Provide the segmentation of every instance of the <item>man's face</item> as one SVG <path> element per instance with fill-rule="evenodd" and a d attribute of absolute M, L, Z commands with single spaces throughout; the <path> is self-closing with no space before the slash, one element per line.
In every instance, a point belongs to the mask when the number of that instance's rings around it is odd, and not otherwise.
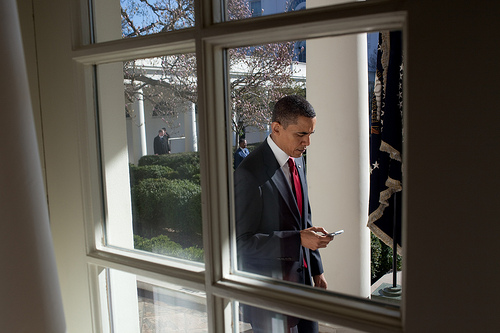
<path fill-rule="evenodd" d="M 241 142 L 240 145 L 241 148 L 246 148 L 247 146 L 247 141 L 245 140 Z"/>
<path fill-rule="evenodd" d="M 290 156 L 296 158 L 301 157 L 305 151 L 306 147 L 310 145 L 310 135 L 314 132 L 316 121 L 316 117 L 312 118 L 301 116 L 299 116 L 296 124 L 291 124 L 285 129 L 279 122 L 272 122 L 272 138 L 277 145 L 286 153 Z"/>

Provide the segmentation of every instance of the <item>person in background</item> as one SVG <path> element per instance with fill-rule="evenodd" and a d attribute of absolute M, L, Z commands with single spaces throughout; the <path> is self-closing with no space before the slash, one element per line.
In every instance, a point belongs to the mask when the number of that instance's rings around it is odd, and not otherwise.
<path fill-rule="evenodd" d="M 154 138 L 154 143 L 153 141 L 154 147 L 154 154 L 156 155 L 160 155 L 167 154 L 167 146 L 165 145 L 165 141 L 167 141 L 163 139 L 164 135 L 164 133 L 163 129 L 161 129 L 158 131 L 158 135 Z"/>
<path fill-rule="evenodd" d="M 237 150 L 235 151 L 233 161 L 234 165 L 234 169 L 236 169 L 243 160 L 249 153 L 249 151 L 247 147 L 247 141 L 244 139 L 240 139 L 239 142 L 239 146 Z"/>
<path fill-rule="evenodd" d="M 170 142 L 170 137 L 168 133 L 167 132 L 165 127 L 162 128 L 163 132 L 163 139 L 162 137 L 165 146 L 166 152 L 166 154 L 170 154 L 171 153 Z"/>

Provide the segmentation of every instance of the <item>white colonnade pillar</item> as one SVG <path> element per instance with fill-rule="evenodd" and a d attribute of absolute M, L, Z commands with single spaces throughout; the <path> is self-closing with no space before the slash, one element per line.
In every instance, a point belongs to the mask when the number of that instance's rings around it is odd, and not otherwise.
<path fill-rule="evenodd" d="M 316 110 L 317 116 L 316 133 L 311 136 L 312 142 L 307 155 L 307 165 L 310 199 L 312 207 L 313 225 L 324 227 L 331 232 L 341 229 L 345 230 L 344 234 L 335 238 L 326 249 L 321 250 L 326 277 L 331 290 L 363 297 L 370 296 L 370 235 L 367 227 L 369 183 L 369 134 L 367 54 L 366 34 L 307 40 L 307 98 Z"/>

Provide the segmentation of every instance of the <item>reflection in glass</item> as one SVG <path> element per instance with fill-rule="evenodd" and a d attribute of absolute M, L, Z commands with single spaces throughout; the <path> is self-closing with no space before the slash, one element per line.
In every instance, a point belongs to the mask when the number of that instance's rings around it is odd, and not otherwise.
<path fill-rule="evenodd" d="M 272 106 L 275 101 L 288 94 L 298 94 L 305 95 L 305 41 L 289 41 L 285 42 L 228 49 L 230 72 L 231 120 L 232 129 L 235 134 L 233 145 L 237 143 L 240 137 L 253 136 L 252 141 L 261 140 L 268 130 L 270 122 Z"/>
<path fill-rule="evenodd" d="M 179 0 L 175 1 L 165 0 L 120 0 L 121 9 L 121 19 L 122 37 L 125 38 L 148 35 L 161 32 L 170 31 L 191 27 L 194 27 L 194 0 Z"/>
<path fill-rule="evenodd" d="M 305 9 L 306 1 L 298 0 L 290 1 L 280 0 L 276 1 L 256 0 L 226 0 L 227 16 L 227 20 L 237 20 L 260 16 L 269 15 Z"/>
<path fill-rule="evenodd" d="M 306 1 L 307 3 L 307 8 L 311 8 L 321 6 L 326 6 L 339 4 L 358 1 L 359 0 L 334 0 L 318 2 L 302 0 L 278 0 L 274 1 L 264 0 L 225 0 L 226 12 L 226 20 L 239 20 L 254 17 L 271 15 L 283 13 L 287 13 L 306 9 Z"/>
<path fill-rule="evenodd" d="M 315 322 L 302 318 L 290 316 L 277 312 L 270 311 L 238 302 L 233 302 L 234 311 L 237 315 L 235 320 L 238 321 L 238 332 L 252 332 L 287 333 L 297 332 L 308 332 L 331 333 L 339 332 L 346 333 L 361 333 L 362 331 L 356 330 L 331 323 Z"/>
<path fill-rule="evenodd" d="M 160 285 L 132 274 L 112 269 L 104 269 L 99 274 L 100 308 L 103 332 L 136 332 L 149 333 L 170 332 L 174 333 L 179 332 L 191 333 L 196 332 L 208 332 L 206 301 L 205 294 L 199 291 L 187 289 L 180 286 L 169 284 Z"/>
<path fill-rule="evenodd" d="M 108 218 L 106 222 L 107 244 L 150 252 L 199 262 L 203 261 L 201 206 L 201 193 L 196 106 L 197 93 L 196 70 L 196 60 L 194 54 L 180 54 L 154 58 L 137 59 L 120 64 L 98 66 L 101 111 L 102 151 L 104 159 L 104 177 L 107 189 Z M 113 170 L 119 164 L 126 167 L 129 175 L 119 177 Z M 113 96 L 110 92 L 117 83 L 121 86 L 121 97 L 118 91 Z M 125 208 L 125 200 L 131 203 L 127 218 Z M 116 188 L 129 192 L 128 200 L 123 192 L 117 193 Z M 121 69 L 121 78 L 117 77 Z"/>

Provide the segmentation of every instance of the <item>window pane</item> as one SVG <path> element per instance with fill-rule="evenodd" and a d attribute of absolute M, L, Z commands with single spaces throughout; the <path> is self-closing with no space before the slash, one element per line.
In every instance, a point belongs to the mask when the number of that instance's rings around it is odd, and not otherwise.
<path fill-rule="evenodd" d="M 376 125 L 370 107 L 382 106 L 384 115 L 389 115 L 389 94 L 395 99 L 394 119 L 385 118 L 384 131 L 396 139 L 391 146 L 401 151 L 402 133 L 401 93 L 398 89 L 402 75 L 402 62 L 395 65 L 395 91 L 386 86 L 373 88 L 375 79 L 390 82 L 392 70 L 377 68 L 377 63 L 390 64 L 388 52 L 377 61 L 378 37 L 377 33 L 369 36 L 363 34 L 242 47 L 227 50 L 229 63 L 233 151 L 235 219 L 236 270 L 307 285 L 316 285 L 322 273 L 328 285 L 321 280 L 320 285 L 333 291 L 369 299 L 374 291 L 378 302 L 382 277 L 391 278 L 391 244 L 383 244 L 393 236 L 378 231 L 374 223 L 374 215 L 392 216 L 393 208 L 373 207 L 372 202 L 379 203 L 379 196 L 401 191 L 401 173 L 397 179 L 395 170 L 401 170 L 401 161 L 393 160 L 385 150 L 383 160 L 393 164 L 392 177 L 398 185 L 387 189 L 373 187 L 379 181 L 372 177 L 378 172 L 370 161 L 370 140 L 374 142 Z M 271 117 L 274 106 L 285 95 L 305 96 L 314 109 L 316 115 L 299 117 L 292 121 L 283 118 L 273 121 Z M 287 160 L 289 156 L 294 157 L 304 204 L 299 205 Z M 327 244 L 324 232 L 345 231 Z M 289 109 L 303 102 L 293 100 L 284 108 Z M 401 258 L 398 257 L 397 271 L 401 269 Z M 398 36 L 390 34 L 390 39 L 397 42 Z M 370 181 L 372 185 L 372 200 L 370 196 Z M 381 150 L 379 142 L 374 151 Z M 305 239 L 303 235 L 310 235 L 312 239 Z M 371 241 L 371 230 L 376 236 Z M 315 243 L 320 237 L 324 243 Z M 279 152 L 285 156 L 280 161 Z"/>
<path fill-rule="evenodd" d="M 285 95 L 295 93 L 305 95 L 305 61 L 300 63 L 299 59 L 305 59 L 305 41 L 291 41 L 287 42 L 228 49 L 230 72 L 230 93 L 232 105 L 232 130 L 235 136 L 245 137 L 253 143 L 261 141 L 267 134 L 270 122 L 271 110 L 274 101 Z"/>
<path fill-rule="evenodd" d="M 116 39 L 143 36 L 158 33 L 194 27 L 194 0 L 179 0 L 175 1 L 167 0 L 116 0 L 112 1 L 104 0 L 94 0 L 93 6 L 94 10 L 94 36 L 97 42 L 102 42 Z"/>
<path fill-rule="evenodd" d="M 122 63 L 99 65 L 97 69 L 100 114 L 101 147 L 106 198 L 106 237 L 108 245 L 140 250 L 199 262 L 203 261 L 200 170 L 197 142 L 197 122 L 196 105 L 197 91 L 195 58 L 193 54 L 180 54 L 168 56 L 135 60 Z"/>
<path fill-rule="evenodd" d="M 206 301 L 205 293 L 170 284 L 160 283 L 118 270 L 110 269 L 104 269 L 99 273 L 100 310 L 103 332 L 140 332 L 144 333 L 163 332 L 208 332 Z"/>
<path fill-rule="evenodd" d="M 331 0 L 323 1 L 307 0 L 309 1 L 301 0 L 294 0 L 290 1 L 280 0 L 275 1 L 267 0 L 225 0 L 226 14 L 226 20 L 239 20 L 259 16 L 271 15 L 275 14 L 286 13 L 302 10 L 309 8 L 339 4 L 358 1 L 356 0 Z M 363 0 L 367 2 L 371 0 Z"/>

